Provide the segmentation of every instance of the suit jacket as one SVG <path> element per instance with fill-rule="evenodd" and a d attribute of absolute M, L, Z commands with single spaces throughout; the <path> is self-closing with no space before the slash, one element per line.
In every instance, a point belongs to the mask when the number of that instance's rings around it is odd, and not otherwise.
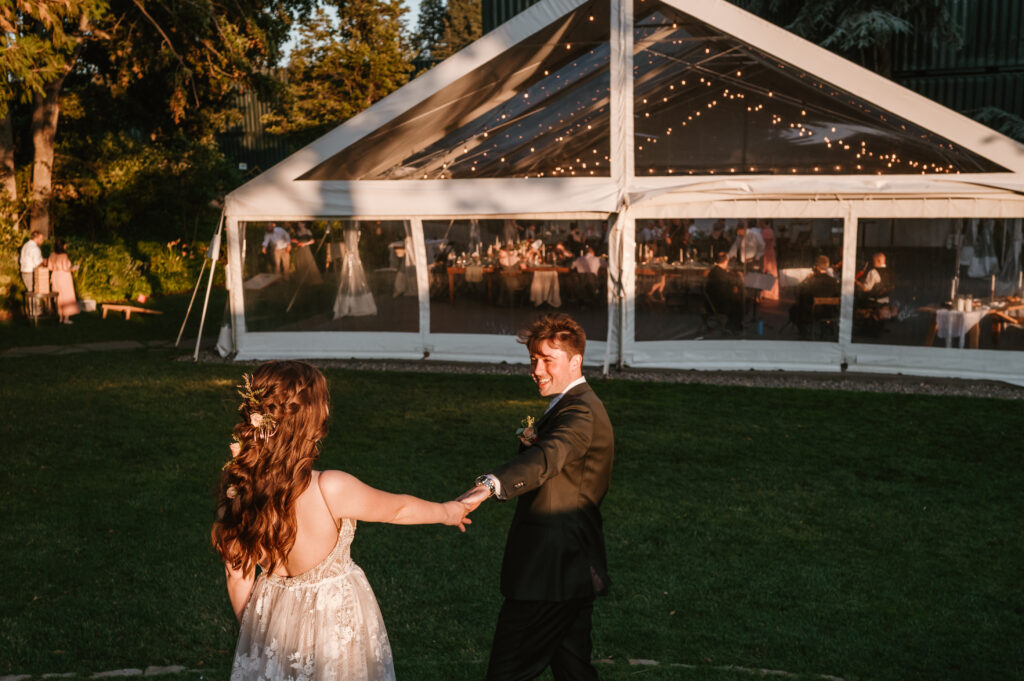
<path fill-rule="evenodd" d="M 519 456 L 490 472 L 500 480 L 503 498 L 518 498 L 516 510 L 509 530 L 501 573 L 501 591 L 506 598 L 518 600 L 559 601 L 605 593 L 609 585 L 602 519 L 599 507 L 609 487 L 614 453 L 613 431 L 603 404 L 588 384 L 583 383 L 570 389 L 536 424 L 537 440 L 530 446 L 520 446 Z"/>

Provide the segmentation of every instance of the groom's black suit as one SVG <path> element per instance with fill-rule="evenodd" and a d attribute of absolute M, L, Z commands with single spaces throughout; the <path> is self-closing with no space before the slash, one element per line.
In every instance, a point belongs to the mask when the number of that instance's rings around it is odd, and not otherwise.
<path fill-rule="evenodd" d="M 556 680 L 597 678 L 590 661 L 590 624 L 594 596 L 605 593 L 609 584 L 600 506 L 610 484 L 614 448 L 612 427 L 602 402 L 585 382 L 569 390 L 536 424 L 537 440 L 530 446 L 521 445 L 518 457 L 490 472 L 500 481 L 501 498 L 519 498 L 508 536 L 501 572 L 501 590 L 506 599 L 500 614 L 487 679 L 522 680 L 534 678 L 550 664 Z"/>

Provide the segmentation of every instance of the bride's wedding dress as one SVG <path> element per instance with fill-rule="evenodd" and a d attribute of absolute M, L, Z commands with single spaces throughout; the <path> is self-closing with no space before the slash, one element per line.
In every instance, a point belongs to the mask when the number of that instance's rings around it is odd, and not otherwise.
<path fill-rule="evenodd" d="M 345 316 L 356 316 L 377 315 L 377 309 L 362 263 L 359 257 L 358 243 L 359 239 L 359 229 L 354 227 L 349 227 L 344 230 L 344 240 L 346 252 L 342 262 L 339 287 L 333 308 L 333 318 L 338 319 Z"/>
<path fill-rule="evenodd" d="M 356 527 L 355 520 L 344 519 L 340 527 L 338 541 L 331 553 L 316 567 L 298 576 L 286 577 L 263 573 L 257 579 L 242 617 L 240 632 L 230 679 L 234 681 L 393 681 L 395 677 L 391 649 L 379 607 L 364 573 L 351 559 L 350 550 Z"/>

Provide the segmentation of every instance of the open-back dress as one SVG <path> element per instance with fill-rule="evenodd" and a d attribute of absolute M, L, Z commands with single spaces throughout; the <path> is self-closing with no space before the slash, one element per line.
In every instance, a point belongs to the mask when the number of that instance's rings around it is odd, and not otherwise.
<path fill-rule="evenodd" d="M 351 560 L 350 551 L 356 528 L 355 520 L 342 519 L 336 546 L 323 561 L 307 572 L 291 577 L 263 573 L 258 576 L 242 616 L 240 631 L 230 681 L 393 681 L 395 677 L 391 649 L 380 610 L 364 572 Z"/>

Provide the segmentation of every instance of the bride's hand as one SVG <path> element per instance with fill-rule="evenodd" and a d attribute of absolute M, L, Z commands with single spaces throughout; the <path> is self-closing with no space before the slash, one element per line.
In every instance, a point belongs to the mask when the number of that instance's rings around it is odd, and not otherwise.
<path fill-rule="evenodd" d="M 458 527 L 461 532 L 466 532 L 465 526 L 473 522 L 467 517 L 472 509 L 466 504 L 460 501 L 454 500 L 442 504 L 445 509 L 446 517 L 444 524 Z"/>

